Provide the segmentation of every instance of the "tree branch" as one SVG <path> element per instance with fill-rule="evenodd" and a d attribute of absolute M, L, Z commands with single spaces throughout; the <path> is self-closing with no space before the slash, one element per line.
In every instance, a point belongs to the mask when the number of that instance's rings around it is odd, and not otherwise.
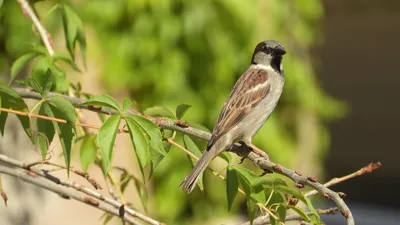
<path fill-rule="evenodd" d="M 293 180 L 296 184 L 307 185 L 313 188 L 323 196 L 334 201 L 346 219 L 348 225 L 354 225 L 354 219 L 350 210 L 339 194 L 331 190 L 320 183 L 317 182 L 315 178 L 310 176 L 308 177 L 303 176 L 293 170 L 284 167 L 280 165 L 267 160 L 253 152 L 247 146 L 237 146 L 235 144 L 231 151 L 242 157 L 250 159 L 255 165 L 264 170 L 270 170 L 283 175 Z M 188 126 L 187 123 L 170 119 L 158 117 L 146 117 L 162 128 L 169 129 L 182 132 L 189 135 L 206 140 L 210 140 L 211 134 L 207 132 Z M 107 114 L 117 114 L 117 111 L 101 107 L 85 106 L 79 105 L 85 102 L 85 100 L 54 93 L 48 93 L 47 97 L 54 96 L 61 96 L 68 100 L 76 107 Z M 38 93 L 22 88 L 12 88 L 16 91 L 24 98 L 28 98 L 40 100 L 43 98 Z M 127 110 L 127 114 L 139 114 L 136 112 Z"/>
<path fill-rule="evenodd" d="M 90 204 L 92 203 L 101 204 L 106 206 L 97 208 L 99 208 L 104 211 L 123 218 L 127 221 L 133 224 L 141 224 L 130 217 L 135 217 L 153 225 L 162 225 L 162 223 L 135 211 L 129 207 L 114 200 L 106 197 L 99 193 L 76 182 L 64 181 L 50 174 L 45 170 L 41 170 L 33 168 L 31 163 L 25 163 L 7 156 L 0 154 L 0 160 L 2 167 L 8 168 L 6 165 L 19 168 L 23 171 L 16 171 L 15 168 L 7 170 L 0 170 L 0 173 L 5 173 L 46 189 L 62 195 L 69 197 L 88 204 L 97 207 L 97 206 Z M 82 198 L 77 199 L 69 193 L 74 193 L 76 192 L 81 193 L 80 196 L 84 196 L 83 200 L 88 200 L 86 201 L 81 201 Z M 122 207 L 126 213 L 120 215 L 119 211 Z M 62 193 L 58 191 L 62 189 L 52 188 L 55 186 L 61 188 L 65 188 Z M 48 186 L 42 179 L 53 184 Z M 16 175 L 21 173 L 27 175 L 22 177 Z M 39 177 L 43 178 L 38 181 L 34 180 Z M 30 177 L 32 180 L 27 180 L 26 176 Z M 111 207 L 113 211 L 107 210 Z M 14 173 L 9 174 L 10 171 Z M 74 191 L 69 189 L 74 189 Z"/>
<path fill-rule="evenodd" d="M 379 162 L 375 162 L 377 163 L 370 163 L 366 166 L 353 173 L 349 174 L 339 178 L 334 178 L 324 184 L 325 187 L 329 187 L 336 184 L 340 183 L 352 178 L 363 175 L 369 173 L 370 173 L 377 169 L 381 167 L 381 163 Z M 305 194 L 306 197 L 312 196 L 318 193 L 316 190 L 313 190 Z"/>
<path fill-rule="evenodd" d="M 64 198 L 71 198 L 83 203 L 85 203 L 91 206 L 99 209 L 106 212 L 119 217 L 120 215 L 118 209 L 104 202 L 95 200 L 88 196 L 82 194 L 76 191 L 69 190 L 68 188 L 62 186 L 48 180 L 42 177 L 34 176 L 25 170 L 18 168 L 13 168 L 2 165 L 0 165 L 0 173 L 6 174 L 11 176 L 25 181 L 34 185 L 58 194 Z M 142 223 L 137 222 L 134 218 L 127 214 L 123 216 L 124 220 L 132 224 L 136 225 L 140 225 Z"/>
<path fill-rule="evenodd" d="M 256 218 L 253 222 L 253 225 L 264 225 L 271 224 L 271 222 L 268 214 L 267 215 Z M 318 214 L 331 214 L 333 215 L 340 210 L 336 207 L 333 208 L 316 210 Z M 300 215 L 296 214 L 286 215 L 284 222 L 293 221 L 302 221 L 302 217 Z M 250 224 L 249 220 L 248 222 L 241 224 L 244 225 L 250 225 Z M 312 215 L 312 212 L 308 212 L 307 215 Z"/>

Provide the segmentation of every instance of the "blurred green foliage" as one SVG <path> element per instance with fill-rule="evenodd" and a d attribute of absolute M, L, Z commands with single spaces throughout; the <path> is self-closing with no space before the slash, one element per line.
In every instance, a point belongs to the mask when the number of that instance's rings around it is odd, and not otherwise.
<path fill-rule="evenodd" d="M 59 15 L 45 15 L 47 11 L 57 2 L 66 2 L 79 15 L 85 26 L 88 52 L 88 63 L 96 63 L 97 70 L 101 72 L 102 82 L 110 91 L 127 90 L 142 109 L 155 105 L 159 105 L 172 109 L 183 102 L 192 106 L 185 115 L 184 120 L 206 126 L 211 130 L 222 106 L 236 80 L 248 67 L 254 46 L 260 41 L 267 39 L 276 39 L 284 43 L 288 52 L 283 61 L 286 78 L 284 94 L 277 110 L 256 136 L 255 143 L 267 151 L 274 161 L 290 166 L 295 165 L 295 152 L 302 136 L 299 132 L 317 133 L 317 140 L 314 144 L 317 151 L 306 157 L 321 159 L 322 153 L 328 149 L 329 137 L 324 122 L 343 115 L 343 106 L 323 92 L 319 86 L 313 68 L 311 50 L 319 41 L 320 24 L 323 17 L 323 10 L 320 0 L 267 1 L 261 0 L 119 0 L 83 0 L 81 1 L 47 1 L 35 3 L 36 7 L 50 32 L 54 32 L 62 28 Z M 232 209 L 228 214 L 224 183 L 206 173 L 204 177 L 204 194 L 197 190 L 190 197 L 181 192 L 177 186 L 189 171 L 191 166 L 185 155 L 173 148 L 157 169 L 153 180 L 154 191 L 149 197 L 154 215 L 162 221 L 173 224 L 177 221 L 197 221 L 201 224 L 217 215 L 233 215 L 239 211 L 238 201 L 234 202 Z M 40 40 L 32 28 L 31 22 L 24 18 L 16 1 L 4 1 L 0 11 L 0 73 L 8 77 L 11 63 Z M 311 115 L 316 122 L 310 126 L 311 131 L 299 129 L 304 114 Z M 200 146 L 205 146 L 204 142 L 196 140 Z M 90 58 L 96 58 L 98 62 L 93 62 Z"/>

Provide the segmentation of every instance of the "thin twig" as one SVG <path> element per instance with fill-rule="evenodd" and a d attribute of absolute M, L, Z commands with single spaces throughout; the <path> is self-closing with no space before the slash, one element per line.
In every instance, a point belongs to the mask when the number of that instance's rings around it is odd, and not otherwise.
<path fill-rule="evenodd" d="M 325 187 L 329 187 L 334 185 L 345 181 L 362 175 L 373 172 L 375 170 L 381 167 L 381 163 L 379 162 L 375 162 L 377 163 L 370 163 L 366 166 L 353 173 L 346 175 L 342 177 L 336 178 L 331 179 L 331 180 L 324 184 Z M 308 197 L 312 196 L 318 193 L 316 190 L 313 190 L 303 195 Z"/>
<path fill-rule="evenodd" d="M 65 120 L 53 117 L 49 117 L 44 115 L 36 114 L 28 112 L 19 111 L 11 109 L 4 108 L 0 107 L 0 111 L 1 111 L 27 117 L 32 117 L 45 120 L 52 121 L 60 123 L 64 123 L 65 124 L 69 122 Z M 87 128 L 98 129 L 96 130 L 100 129 L 100 126 L 88 124 L 84 124 L 79 122 L 76 122 L 76 125 L 79 126 Z M 128 133 L 128 130 L 120 129 L 119 128 L 118 133 Z"/>
<path fill-rule="evenodd" d="M 128 215 L 135 217 L 144 221 L 152 225 L 162 225 L 162 223 L 155 220 L 140 213 L 135 211 L 129 207 L 122 204 L 110 198 L 108 198 L 97 192 L 93 190 L 75 182 L 65 181 L 61 180 L 58 178 L 45 172 L 42 170 L 38 170 L 34 168 L 28 168 L 29 164 L 9 157 L 0 153 L 0 162 L 6 165 L 17 167 L 24 169 L 25 173 L 33 177 L 37 177 L 39 176 L 53 182 L 53 183 L 74 189 L 79 192 L 90 196 L 96 199 L 96 201 L 103 202 L 112 206 L 119 210 L 123 206 L 125 211 Z M 116 216 L 120 216 L 119 214 Z"/>
<path fill-rule="evenodd" d="M 24 15 L 31 19 L 33 23 L 38 31 L 43 42 L 50 56 L 54 55 L 54 51 L 55 52 L 53 48 L 51 39 L 50 34 L 49 34 L 41 23 L 31 6 L 29 5 L 28 1 L 24 0 L 17 0 Z"/>
<path fill-rule="evenodd" d="M 55 193 L 65 198 L 69 199 L 71 198 L 83 203 L 85 203 L 91 206 L 99 209 L 106 212 L 119 217 L 119 210 L 116 208 L 108 204 L 103 201 L 98 201 L 84 194 L 71 190 L 66 187 L 57 184 L 49 180 L 42 177 L 37 176 L 33 176 L 25 170 L 19 168 L 15 168 L 8 167 L 4 165 L 0 165 L 0 173 L 6 174 L 11 176 L 22 180 L 50 191 Z M 127 214 L 123 216 L 125 221 L 135 225 L 139 225 L 142 224 L 137 221 L 130 215 Z"/>

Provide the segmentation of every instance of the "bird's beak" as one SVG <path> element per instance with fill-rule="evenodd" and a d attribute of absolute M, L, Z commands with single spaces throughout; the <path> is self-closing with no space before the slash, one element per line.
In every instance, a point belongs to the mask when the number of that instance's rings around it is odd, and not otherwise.
<path fill-rule="evenodd" d="M 281 56 L 285 54 L 286 54 L 286 52 L 283 46 L 278 45 L 278 46 L 275 47 L 274 52 L 275 54 Z"/>

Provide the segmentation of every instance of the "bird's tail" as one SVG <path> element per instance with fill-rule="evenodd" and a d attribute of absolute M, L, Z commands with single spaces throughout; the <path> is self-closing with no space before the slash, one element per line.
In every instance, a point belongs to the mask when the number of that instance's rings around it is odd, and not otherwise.
<path fill-rule="evenodd" d="M 183 191 L 188 193 L 192 192 L 196 185 L 200 176 L 204 171 L 215 156 L 213 153 L 214 153 L 213 149 L 209 149 L 211 150 L 204 152 L 202 156 L 190 173 L 182 182 L 181 184 L 182 188 Z"/>

